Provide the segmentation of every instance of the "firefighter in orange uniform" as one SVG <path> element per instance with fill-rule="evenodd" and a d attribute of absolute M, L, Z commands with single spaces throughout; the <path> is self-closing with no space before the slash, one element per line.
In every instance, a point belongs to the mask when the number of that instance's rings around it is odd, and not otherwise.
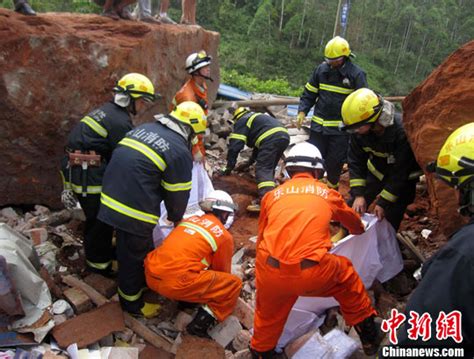
<path fill-rule="evenodd" d="M 148 254 L 145 260 L 145 274 L 148 287 L 162 295 L 171 299 L 202 304 L 193 320 L 187 327 L 187 331 L 191 334 L 207 338 L 207 330 L 217 321 L 222 322 L 233 312 L 242 284 L 239 278 L 231 274 L 231 261 L 234 248 L 232 236 L 223 225 L 234 211 L 235 206 L 230 195 L 224 191 L 216 190 L 210 193 L 206 199 L 200 203 L 201 208 L 205 211 L 204 215 L 191 217 L 181 222 L 164 241 L 162 245 Z"/>
<path fill-rule="evenodd" d="M 360 234 L 364 232 L 364 227 L 358 214 L 346 204 L 341 195 L 318 180 L 324 172 L 323 160 L 318 149 L 309 143 L 299 143 L 291 149 L 286 160 L 286 167 L 291 179 L 265 195 L 262 201 L 258 233 L 256 269 L 256 281 L 257 293 L 253 335 L 251 346 L 253 358 L 273 358 L 274 349 L 282 332 L 289 313 L 299 296 L 334 297 L 339 302 L 342 314 L 347 324 L 355 326 L 366 354 L 375 354 L 381 340 L 381 335 L 374 322 L 375 310 L 360 278 L 354 269 L 350 260 L 344 257 L 328 253 L 331 247 L 329 225 L 331 220 L 339 221 L 353 234 Z"/>
<path fill-rule="evenodd" d="M 172 101 L 171 110 L 172 110 L 179 104 L 186 101 L 191 101 L 199 104 L 207 116 L 209 107 L 208 100 L 208 90 L 206 80 L 212 81 L 210 68 L 212 57 L 207 55 L 206 51 L 202 50 L 199 52 L 190 54 L 187 58 L 185 64 L 186 71 L 192 76 L 181 88 L 176 94 Z M 205 150 L 203 140 L 203 136 L 199 135 L 193 145 L 192 151 L 194 160 L 201 161 L 205 158 Z"/>

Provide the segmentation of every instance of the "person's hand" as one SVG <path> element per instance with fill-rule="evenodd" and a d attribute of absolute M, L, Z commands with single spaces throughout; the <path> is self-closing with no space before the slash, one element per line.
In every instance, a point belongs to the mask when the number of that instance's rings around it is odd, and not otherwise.
<path fill-rule="evenodd" d="M 383 220 L 385 216 L 385 209 L 378 205 L 376 205 L 374 209 L 374 214 L 377 216 L 378 220 Z"/>
<path fill-rule="evenodd" d="M 223 168 L 218 171 L 219 175 L 224 176 L 230 175 L 231 171 L 232 170 L 226 167 Z"/>
<path fill-rule="evenodd" d="M 297 128 L 300 129 L 301 129 L 303 123 L 306 118 L 306 116 L 304 112 L 299 112 L 297 115 Z"/>
<path fill-rule="evenodd" d="M 365 213 L 367 208 L 367 204 L 365 198 L 362 196 L 357 196 L 354 201 L 352 207 L 355 211 L 361 215 Z"/>

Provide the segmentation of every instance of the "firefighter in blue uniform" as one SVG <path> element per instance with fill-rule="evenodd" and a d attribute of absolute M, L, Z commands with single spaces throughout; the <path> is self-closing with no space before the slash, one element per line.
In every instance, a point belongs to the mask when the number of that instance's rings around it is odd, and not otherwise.
<path fill-rule="evenodd" d="M 193 102 L 182 102 L 167 116 L 155 116 L 156 121 L 144 124 L 129 132 L 119 143 L 106 170 L 101 197 L 101 206 L 98 218 L 116 229 L 118 270 L 118 291 L 122 308 L 130 313 L 150 317 L 156 315 L 157 305 L 145 303 L 142 297 L 142 290 L 146 287 L 143 264 L 145 257 L 153 248 L 152 232 L 160 217 L 160 205 L 163 200 L 167 211 L 168 219 L 176 224 L 181 220 L 186 209 L 191 187 L 192 169 L 193 161 L 191 151 L 191 142 L 196 135 L 204 132 L 206 128 L 206 117 L 201 107 Z"/>
<path fill-rule="evenodd" d="M 253 154 L 251 159 L 244 165 L 248 167 L 256 160 L 256 179 L 259 199 L 247 207 L 248 211 L 257 212 L 260 210 L 260 200 L 265 194 L 273 189 L 276 185 L 274 181 L 275 169 L 283 153 L 289 144 L 289 137 L 287 129 L 283 127 L 278 120 L 266 114 L 252 112 L 243 107 L 239 107 L 234 112 L 234 116 L 232 121 L 234 124 L 233 132 L 229 135 L 229 141 L 227 157 L 227 164 L 223 171 L 223 175 L 228 175 L 235 167 L 238 155 L 245 145 L 253 149 Z"/>
<path fill-rule="evenodd" d="M 347 155 L 348 143 L 348 135 L 338 129 L 341 123 L 341 107 L 346 97 L 356 89 L 368 87 L 365 72 L 359 67 L 350 61 L 352 55 L 348 42 L 342 38 L 337 36 L 328 42 L 325 48 L 325 61 L 316 68 L 306 84 L 298 106 L 297 126 L 300 128 L 307 114 L 314 105 L 314 114 L 311 120 L 311 133 L 308 141 L 319 149 L 325 161 L 327 176 L 327 185 L 334 190 L 338 188 L 340 174 Z"/>
<path fill-rule="evenodd" d="M 408 319 L 411 311 L 417 312 L 420 316 L 427 312 L 432 319 L 431 326 L 431 338 L 425 340 L 420 337 L 416 340 L 409 339 L 407 333 L 407 326 L 401 327 L 398 336 L 400 346 L 460 347 L 464 348 L 464 356 L 473 358 L 474 354 L 474 207 L 474 121 L 457 129 L 448 137 L 440 151 L 436 161 L 428 166 L 428 170 L 435 173 L 437 177 L 456 189 L 459 202 L 459 212 L 467 218 L 469 222 L 452 235 L 448 243 L 423 264 L 421 281 L 409 299 L 405 311 Z M 461 315 L 458 322 L 452 321 L 457 327 L 458 331 L 453 328 L 451 332 L 452 336 L 445 338 L 437 338 L 437 321 L 442 310 L 448 316 L 454 311 L 459 311 Z"/>
<path fill-rule="evenodd" d="M 396 231 L 403 218 L 404 212 L 407 206 L 414 201 L 416 193 L 416 184 L 422 172 L 417 163 L 403 127 L 401 115 L 395 111 L 394 105 L 369 89 L 364 88 L 356 91 L 347 97 L 342 106 L 343 130 L 351 134 L 348 155 L 351 197 L 350 203 L 358 213 L 363 214 L 379 194 L 374 211 L 379 219 L 386 217 Z"/>
<path fill-rule="evenodd" d="M 86 260 L 86 269 L 106 275 L 110 275 L 112 262 L 112 252 L 107 250 L 111 244 L 113 232 L 113 228 L 97 219 L 97 215 L 99 211 L 103 176 L 107 165 L 110 161 L 113 151 L 128 131 L 133 128 L 131 115 L 137 115 L 137 105 L 141 107 L 141 101 L 153 101 L 155 97 L 154 86 L 148 78 L 138 73 L 129 73 L 121 78 L 113 89 L 115 94 L 113 100 L 94 110 L 80 120 L 70 133 L 66 148 L 66 154 L 62 160 L 61 169 L 65 189 L 62 194 L 62 201 L 67 208 L 75 208 L 78 199 L 86 217 L 84 229 L 84 245 Z"/>

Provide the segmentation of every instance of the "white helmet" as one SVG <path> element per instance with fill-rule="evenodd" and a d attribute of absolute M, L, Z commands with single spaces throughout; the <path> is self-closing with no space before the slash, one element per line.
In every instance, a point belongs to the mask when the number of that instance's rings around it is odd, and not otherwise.
<path fill-rule="evenodd" d="M 227 192 L 220 190 L 214 190 L 202 201 L 199 204 L 202 210 L 206 212 L 213 211 L 211 210 L 215 209 L 232 213 L 238 208 L 234 203 L 232 198 Z"/>
<path fill-rule="evenodd" d="M 210 65 L 211 63 L 212 57 L 207 55 L 207 53 L 203 50 L 199 51 L 201 52 L 193 53 L 187 57 L 186 62 L 186 69 L 189 74 L 193 73 L 199 69 Z"/>
<path fill-rule="evenodd" d="M 321 153 L 317 147 L 307 142 L 303 142 L 297 144 L 292 148 L 290 150 L 286 159 L 285 158 L 286 168 L 289 169 L 292 167 L 301 167 L 313 169 L 319 169 L 324 170 L 324 162 Z"/>

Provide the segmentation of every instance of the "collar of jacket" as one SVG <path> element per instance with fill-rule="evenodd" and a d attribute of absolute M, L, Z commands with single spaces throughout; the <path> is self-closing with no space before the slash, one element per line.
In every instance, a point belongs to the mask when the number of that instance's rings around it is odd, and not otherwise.
<path fill-rule="evenodd" d="M 177 133 L 183 137 L 188 142 L 191 134 L 189 129 L 185 126 L 180 124 L 165 116 L 161 114 L 159 114 L 154 116 L 155 120 L 163 125 L 167 127 L 171 130 Z"/>
<path fill-rule="evenodd" d="M 313 179 L 317 180 L 316 179 L 310 172 L 301 172 L 296 174 L 290 179 L 301 178 L 308 178 Z"/>

